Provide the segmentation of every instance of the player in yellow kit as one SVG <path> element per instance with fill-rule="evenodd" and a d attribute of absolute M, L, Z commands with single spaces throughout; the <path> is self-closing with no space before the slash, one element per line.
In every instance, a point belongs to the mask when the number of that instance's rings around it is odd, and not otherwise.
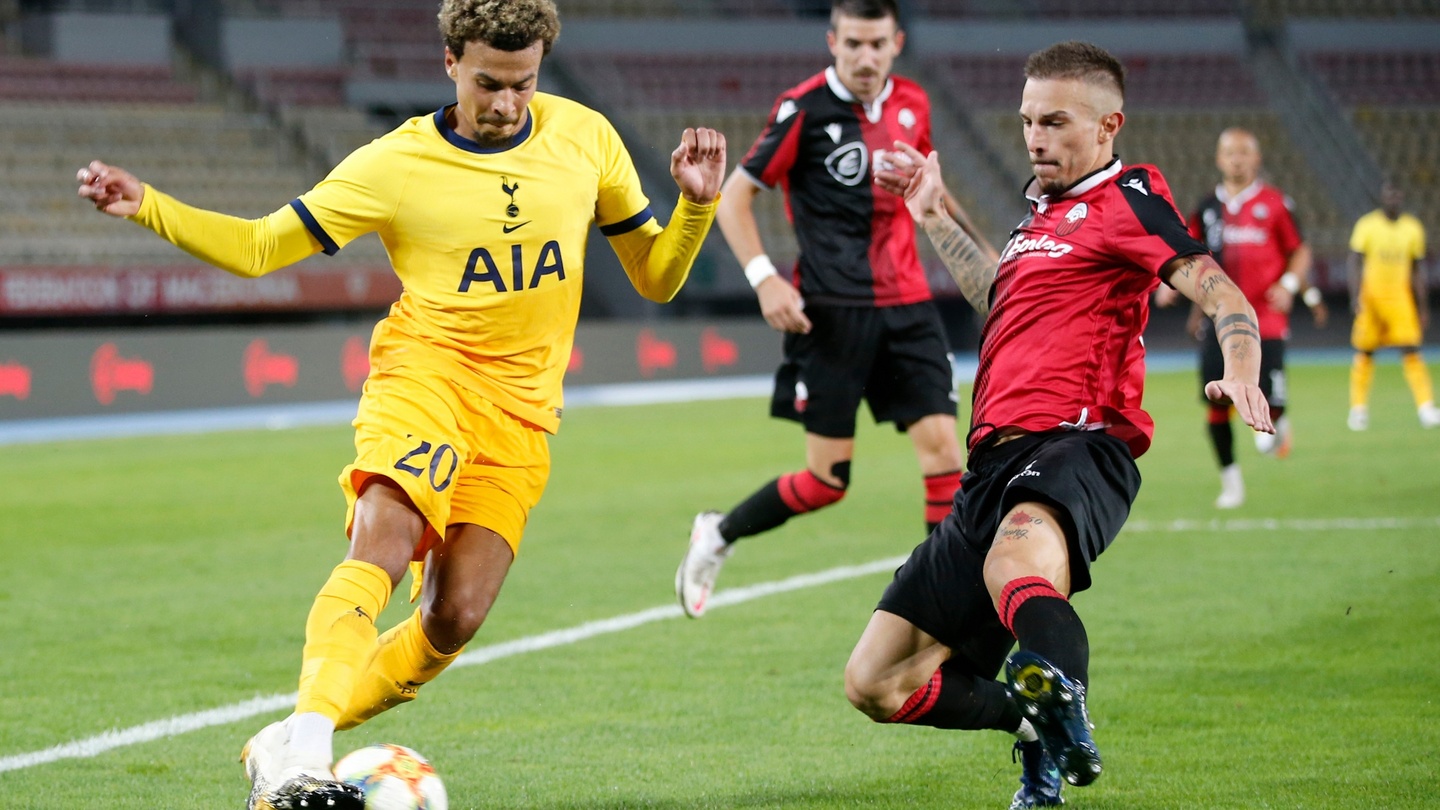
<path fill-rule="evenodd" d="M 1351 370 L 1349 428 L 1358 431 L 1368 429 L 1368 398 L 1374 371 L 1373 352 L 1380 347 L 1398 347 L 1402 353 L 1402 369 L 1416 406 L 1422 428 L 1440 427 L 1440 410 L 1435 406 L 1430 376 L 1419 350 L 1428 318 L 1425 271 L 1422 263 L 1426 255 L 1424 228 L 1415 216 L 1402 212 L 1403 193 L 1394 183 L 1386 182 L 1381 188 L 1381 207 L 1358 219 L 1350 238 L 1349 276 L 1352 305 L 1355 315 L 1351 342 L 1356 351 Z"/>
<path fill-rule="evenodd" d="M 557 430 L 562 412 L 561 378 L 570 354 L 580 301 L 585 241 L 592 221 L 607 236 L 637 290 L 652 301 L 669 301 L 681 287 L 709 228 L 725 168 L 725 138 L 711 129 L 686 129 L 670 163 L 682 196 L 667 227 L 656 223 L 629 156 L 608 120 L 579 104 L 535 91 L 540 63 L 560 31 L 552 0 L 444 0 L 440 15 L 445 67 L 456 86 L 457 103 L 407 123 L 349 156 L 319 185 L 266 218 L 245 220 L 187 206 L 98 160 L 79 172 L 80 193 L 109 215 L 126 216 L 207 262 L 240 275 L 259 276 L 319 252 L 333 253 L 364 232 L 378 232 L 405 291 L 373 334 L 368 377 L 355 423 L 357 456 L 340 477 L 348 502 L 349 554 L 324 584 L 308 616 L 296 712 L 254 735 L 242 755 L 252 786 L 249 807 L 279 810 L 303 806 L 361 810 L 359 791 L 334 781 L 332 735 L 409 698 L 451 663 L 482 624 L 513 561 L 529 511 L 539 499 L 549 473 L 547 434 Z M 374 622 L 413 559 L 424 561 L 419 609 L 407 620 L 379 636 Z"/>

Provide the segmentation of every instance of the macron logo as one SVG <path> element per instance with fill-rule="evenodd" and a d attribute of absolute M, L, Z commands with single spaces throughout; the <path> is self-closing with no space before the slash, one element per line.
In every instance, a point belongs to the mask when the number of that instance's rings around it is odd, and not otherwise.
<path fill-rule="evenodd" d="M 786 99 L 780 105 L 776 113 L 776 122 L 779 123 L 784 121 L 793 116 L 799 110 L 794 100 Z"/>
<path fill-rule="evenodd" d="M 1148 197 L 1148 191 L 1144 186 L 1143 181 L 1137 176 L 1122 184 L 1124 186 L 1130 188 L 1139 192 Z"/>

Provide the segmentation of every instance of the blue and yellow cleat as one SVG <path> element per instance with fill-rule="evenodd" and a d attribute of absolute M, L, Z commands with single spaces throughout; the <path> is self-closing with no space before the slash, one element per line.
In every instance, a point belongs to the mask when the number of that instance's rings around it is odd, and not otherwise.
<path fill-rule="evenodd" d="M 1059 770 L 1041 743 L 1037 741 L 1016 741 L 1012 753 L 1012 762 L 1017 759 L 1023 764 L 1020 778 L 1021 786 L 1012 799 L 1010 810 L 1028 810 L 1039 807 L 1053 807 L 1062 805 L 1066 802 L 1061 795 L 1062 782 Z"/>
<path fill-rule="evenodd" d="M 1032 652 L 1021 650 L 1011 655 L 1006 664 L 1007 687 L 1025 718 L 1029 720 L 1064 780 L 1074 786 L 1084 786 L 1096 781 L 1102 770 L 1101 757 L 1091 735 L 1091 726 L 1085 704 L 1085 687 L 1067 677 L 1060 669 L 1043 657 Z"/>

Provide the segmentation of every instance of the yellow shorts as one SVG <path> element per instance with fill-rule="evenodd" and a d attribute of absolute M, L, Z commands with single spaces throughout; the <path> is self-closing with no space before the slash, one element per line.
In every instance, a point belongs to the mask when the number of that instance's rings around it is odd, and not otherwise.
<path fill-rule="evenodd" d="M 1351 341 L 1357 351 L 1370 352 L 1383 347 L 1394 347 L 1419 346 L 1422 340 L 1418 314 L 1412 300 L 1405 298 L 1395 299 L 1362 299 L 1361 305 L 1353 323 Z"/>
<path fill-rule="evenodd" d="M 381 475 L 401 487 L 424 516 L 428 525 L 414 557 L 418 562 L 445 533 L 447 526 L 467 522 L 495 531 L 517 553 L 530 510 L 537 504 L 547 483 L 550 465 L 547 435 L 542 429 L 519 419 L 455 382 L 451 376 L 427 367 L 405 366 L 375 369 L 366 382 L 355 421 L 357 458 L 339 477 L 347 502 L 346 535 L 353 526 L 355 503 L 367 479 Z"/>

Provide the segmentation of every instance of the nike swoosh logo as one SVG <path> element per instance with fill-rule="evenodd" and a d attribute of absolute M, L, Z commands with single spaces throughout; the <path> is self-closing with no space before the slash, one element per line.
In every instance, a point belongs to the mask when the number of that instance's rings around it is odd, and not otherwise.
<path fill-rule="evenodd" d="M 503 233 L 508 234 L 531 223 L 531 221 L 526 221 L 521 223 L 513 225 L 506 225 L 502 226 Z"/>

